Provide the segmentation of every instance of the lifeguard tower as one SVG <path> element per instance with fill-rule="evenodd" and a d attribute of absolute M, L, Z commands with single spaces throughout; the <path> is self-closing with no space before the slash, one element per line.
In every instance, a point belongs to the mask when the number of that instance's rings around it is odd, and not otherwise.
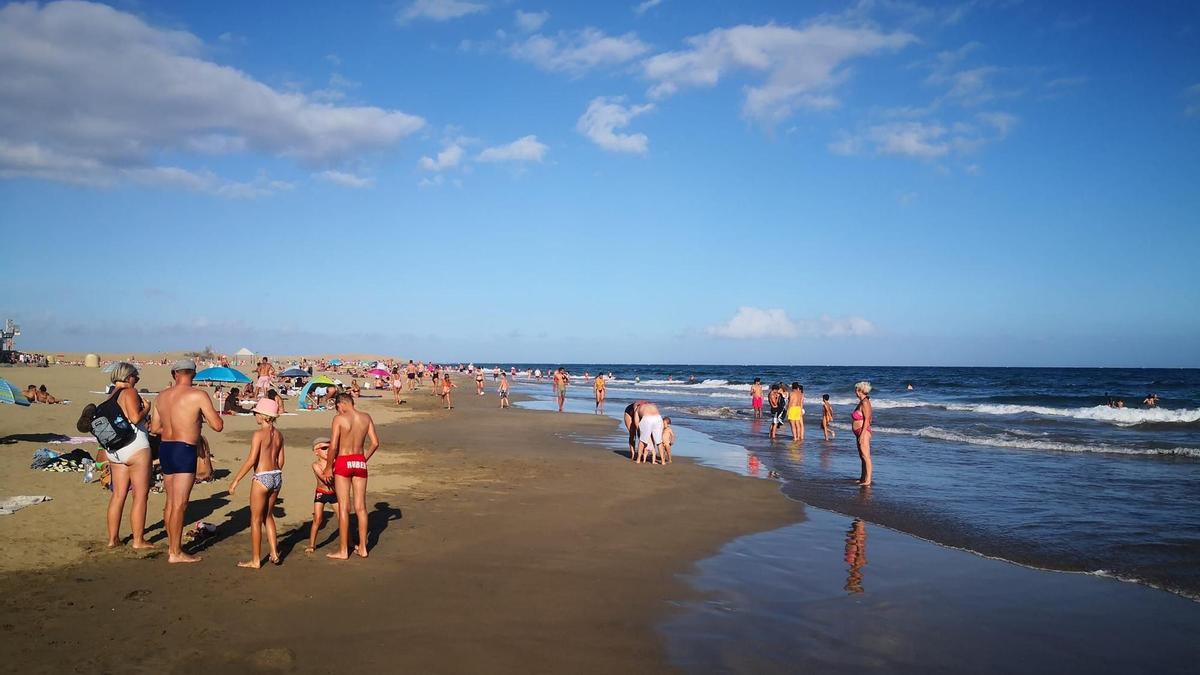
<path fill-rule="evenodd" d="M 2 330 L 0 330 L 0 352 L 7 351 L 15 351 L 15 337 L 21 335 L 20 327 L 10 319 L 6 320 Z"/>

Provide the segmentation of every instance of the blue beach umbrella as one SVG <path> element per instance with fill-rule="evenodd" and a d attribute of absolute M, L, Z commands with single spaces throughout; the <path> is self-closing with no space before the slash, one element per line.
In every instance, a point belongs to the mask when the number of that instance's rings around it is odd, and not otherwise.
<path fill-rule="evenodd" d="M 30 401 L 20 392 L 22 391 L 12 385 L 4 379 L 0 378 L 0 403 L 13 404 L 25 406 L 30 406 Z"/>
<path fill-rule="evenodd" d="M 198 372 L 194 378 L 194 381 L 203 381 L 233 383 L 248 383 L 252 382 L 251 378 L 236 369 L 222 366 L 208 368 Z"/>
<path fill-rule="evenodd" d="M 340 366 L 343 363 L 341 359 L 336 358 L 329 361 L 330 365 Z"/>
<path fill-rule="evenodd" d="M 292 367 L 278 374 L 281 377 L 308 377 L 309 375 L 308 371 L 297 367 Z"/>

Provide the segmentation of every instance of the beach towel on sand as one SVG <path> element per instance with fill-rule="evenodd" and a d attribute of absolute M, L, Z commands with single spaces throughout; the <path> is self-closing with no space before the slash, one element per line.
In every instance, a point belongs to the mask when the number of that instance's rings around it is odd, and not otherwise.
<path fill-rule="evenodd" d="M 0 501 L 0 515 L 10 515 L 25 507 L 51 500 L 51 496 L 17 496 L 5 498 Z"/>

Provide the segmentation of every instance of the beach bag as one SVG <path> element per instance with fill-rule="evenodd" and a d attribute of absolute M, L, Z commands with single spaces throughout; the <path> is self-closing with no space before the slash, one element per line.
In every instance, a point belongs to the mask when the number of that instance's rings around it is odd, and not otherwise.
<path fill-rule="evenodd" d="M 116 400 L 120 389 L 114 395 L 96 407 L 95 415 L 90 424 L 91 431 L 101 447 L 107 451 L 117 451 L 132 442 L 136 436 L 136 431 L 133 425 L 125 418 L 124 414 Z"/>

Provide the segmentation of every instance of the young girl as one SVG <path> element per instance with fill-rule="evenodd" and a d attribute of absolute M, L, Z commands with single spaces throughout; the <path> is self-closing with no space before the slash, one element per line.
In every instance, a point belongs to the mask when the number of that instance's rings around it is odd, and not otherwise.
<path fill-rule="evenodd" d="M 323 477 L 328 465 L 328 452 L 331 440 L 327 437 L 320 437 L 313 440 L 313 451 L 317 458 L 312 465 L 312 469 L 317 479 L 314 497 L 313 520 L 310 531 L 310 541 L 304 552 L 311 553 L 315 551 L 317 537 L 324 518 L 324 506 L 331 503 L 337 509 L 337 499 L 336 494 L 332 487 L 324 481 Z"/>
<path fill-rule="evenodd" d="M 833 411 L 830 403 L 828 394 L 822 394 L 822 428 L 825 440 L 829 440 L 835 437 L 835 433 L 832 427 L 833 415 Z"/>
<path fill-rule="evenodd" d="M 256 568 L 261 567 L 261 550 L 262 528 L 266 527 L 270 552 L 270 562 L 279 564 L 277 533 L 273 511 L 282 483 L 282 470 L 284 463 L 284 439 L 274 425 L 280 411 L 277 402 L 265 398 L 260 400 L 252 411 L 259 428 L 252 436 L 250 451 L 246 460 L 230 485 L 229 496 L 233 496 L 240 480 L 254 468 L 253 484 L 250 497 L 251 518 L 252 560 L 237 563 L 239 567 Z"/>
<path fill-rule="evenodd" d="M 452 409 L 451 390 L 457 386 L 452 381 L 448 373 L 444 373 L 442 377 L 442 390 L 441 390 L 443 402 L 447 410 Z"/>

